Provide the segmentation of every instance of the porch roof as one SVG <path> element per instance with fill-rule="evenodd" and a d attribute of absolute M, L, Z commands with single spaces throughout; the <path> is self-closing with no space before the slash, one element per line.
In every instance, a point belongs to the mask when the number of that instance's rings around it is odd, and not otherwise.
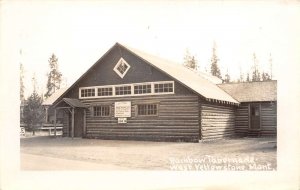
<path fill-rule="evenodd" d="M 77 99 L 68 98 L 64 98 L 53 107 L 57 108 L 55 107 L 61 107 L 58 105 L 62 103 L 63 102 L 64 102 L 73 108 L 77 107 L 80 108 L 85 108 L 89 106 L 84 105 L 81 101 Z"/>

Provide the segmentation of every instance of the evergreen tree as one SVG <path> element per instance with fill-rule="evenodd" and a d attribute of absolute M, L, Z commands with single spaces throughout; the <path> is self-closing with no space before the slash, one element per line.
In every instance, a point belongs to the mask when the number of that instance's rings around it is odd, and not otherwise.
<path fill-rule="evenodd" d="M 246 82 L 250 82 L 250 75 L 248 71 L 247 74 Z"/>
<path fill-rule="evenodd" d="M 22 63 L 20 63 L 20 101 L 24 101 L 25 100 L 24 93 L 25 88 L 24 83 L 24 68 Z"/>
<path fill-rule="evenodd" d="M 256 57 L 255 53 L 253 53 L 253 64 L 254 62 L 252 76 L 252 81 L 261 81 L 260 73 L 258 67 L 258 61 Z"/>
<path fill-rule="evenodd" d="M 197 62 L 195 58 L 195 56 L 191 56 L 189 51 L 187 48 L 184 58 L 184 66 L 189 68 L 193 70 L 197 70 Z"/>
<path fill-rule="evenodd" d="M 35 134 L 36 126 L 42 123 L 42 121 L 44 114 L 42 106 L 42 97 L 38 95 L 38 94 L 36 91 L 36 80 L 34 75 L 33 80 L 33 89 L 34 87 L 33 93 L 29 96 L 27 100 L 27 104 L 24 107 L 24 121 L 27 126 L 27 130 L 28 129 L 32 130 L 34 136 Z"/>
<path fill-rule="evenodd" d="M 265 72 L 263 72 L 262 75 L 262 81 L 272 80 L 271 79 L 271 78 L 269 74 Z"/>
<path fill-rule="evenodd" d="M 270 54 L 269 60 L 270 70 L 270 79 L 271 81 L 273 77 L 273 73 L 272 68 L 273 70 L 272 65 L 273 65 L 272 62 L 273 62 L 271 52 Z"/>
<path fill-rule="evenodd" d="M 52 55 L 48 60 L 50 68 L 50 72 L 48 73 L 47 90 L 47 91 L 45 95 L 46 98 L 50 96 L 57 90 L 60 88 L 62 78 L 62 74 L 59 72 L 58 67 L 58 58 L 54 55 L 56 54 L 52 54 Z"/>
<path fill-rule="evenodd" d="M 231 79 L 230 80 L 230 76 L 227 68 L 227 73 L 225 75 L 224 83 L 229 83 Z"/>
<path fill-rule="evenodd" d="M 238 81 L 239 82 L 244 82 L 244 77 L 241 67 L 239 68 L 240 72 L 240 75 Z"/>
<path fill-rule="evenodd" d="M 214 43 L 212 51 L 211 66 L 211 73 L 212 75 L 217 77 L 221 79 L 222 78 L 221 75 L 220 68 L 219 70 L 218 63 L 219 60 L 216 54 L 216 43 Z"/>

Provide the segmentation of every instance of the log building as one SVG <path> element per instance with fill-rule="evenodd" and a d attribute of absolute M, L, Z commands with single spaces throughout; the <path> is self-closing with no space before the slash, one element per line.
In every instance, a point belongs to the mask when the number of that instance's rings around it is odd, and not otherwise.
<path fill-rule="evenodd" d="M 108 139 L 154 140 L 161 141 L 185 141 L 196 142 L 203 140 L 230 137 L 238 135 L 276 135 L 276 81 L 262 83 L 267 85 L 275 84 L 274 88 L 270 89 L 275 96 L 271 99 L 248 99 L 244 101 L 233 91 L 235 84 L 220 84 L 221 80 L 206 74 L 200 74 L 186 68 L 181 65 L 140 51 L 117 43 L 109 50 L 87 71 L 71 86 L 54 101 L 52 105 L 55 115 L 59 112 L 63 114 L 63 136 Z M 247 90 L 253 83 L 245 83 L 237 86 Z M 260 119 L 253 119 L 257 115 Z M 262 85 L 254 85 L 258 87 Z"/>

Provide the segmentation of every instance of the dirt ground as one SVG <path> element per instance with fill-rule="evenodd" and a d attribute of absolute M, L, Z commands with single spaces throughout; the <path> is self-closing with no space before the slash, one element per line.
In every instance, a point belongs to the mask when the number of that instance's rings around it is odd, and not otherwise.
<path fill-rule="evenodd" d="M 206 171 L 219 170 L 231 171 L 236 170 L 242 171 L 247 170 L 276 170 L 276 138 L 251 138 L 227 139 L 196 143 L 176 142 L 165 142 L 131 141 L 106 140 L 58 137 L 56 138 L 47 136 L 31 137 L 21 137 L 21 169 L 26 170 L 88 170 L 92 169 L 103 170 L 178 170 Z"/>

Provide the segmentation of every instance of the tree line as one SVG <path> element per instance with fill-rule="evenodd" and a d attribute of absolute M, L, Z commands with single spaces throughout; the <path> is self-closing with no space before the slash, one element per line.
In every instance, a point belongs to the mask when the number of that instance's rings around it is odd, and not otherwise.
<path fill-rule="evenodd" d="M 21 110 L 20 114 L 20 121 L 25 124 L 27 130 L 31 130 L 35 136 L 35 131 L 37 126 L 41 124 L 45 115 L 42 105 L 44 98 L 48 98 L 59 89 L 60 89 L 62 81 L 62 74 L 59 70 L 58 59 L 55 54 L 52 54 L 48 60 L 49 67 L 49 71 L 47 75 L 48 80 L 46 85 L 47 91 L 44 95 L 40 95 L 37 91 L 37 83 L 36 79 L 35 74 L 33 74 L 32 81 L 33 88 L 33 92 L 28 96 L 30 97 L 25 97 L 24 72 L 24 67 L 22 63 L 20 63 L 20 101 L 23 106 L 23 110 Z"/>
<path fill-rule="evenodd" d="M 243 74 L 240 68 L 240 75 L 238 79 L 236 80 L 232 80 L 227 67 L 227 69 L 225 74 L 223 78 L 218 64 L 220 60 L 217 55 L 216 50 L 216 43 L 214 42 L 212 50 L 212 54 L 210 64 L 210 72 L 206 71 L 208 73 L 221 79 L 223 83 L 236 82 L 252 82 L 263 81 L 272 80 L 273 76 L 272 75 L 272 58 L 270 53 L 269 63 L 270 67 L 270 72 L 265 72 L 264 70 L 261 74 L 259 67 L 258 60 L 255 53 L 253 53 L 253 63 L 252 68 L 251 70 L 246 72 L 246 79 L 244 76 L 244 72 Z M 184 56 L 183 61 L 183 65 L 188 68 L 195 71 L 199 70 L 199 65 L 194 55 L 191 55 L 188 49 L 187 49 Z"/>

